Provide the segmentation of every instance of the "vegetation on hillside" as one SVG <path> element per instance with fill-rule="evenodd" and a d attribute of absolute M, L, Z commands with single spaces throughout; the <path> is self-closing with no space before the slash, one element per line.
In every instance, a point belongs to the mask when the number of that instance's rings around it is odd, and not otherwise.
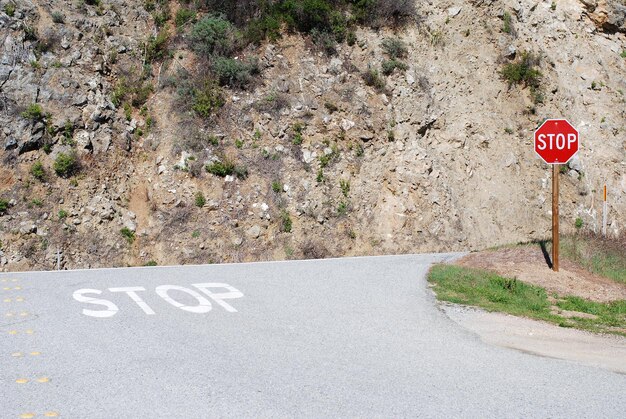
<path fill-rule="evenodd" d="M 431 269 L 428 280 L 433 284 L 438 299 L 458 304 L 477 306 L 490 311 L 497 311 L 550 322 L 563 327 L 573 327 L 591 331 L 617 334 L 626 336 L 626 299 L 607 303 L 600 303 L 573 296 L 553 296 L 556 300 L 555 306 L 551 303 L 544 288 L 527 284 L 514 278 L 506 278 L 489 271 L 474 269 L 451 265 L 437 265 Z M 558 309 L 577 312 L 582 314 L 568 318 L 558 314 Z"/>

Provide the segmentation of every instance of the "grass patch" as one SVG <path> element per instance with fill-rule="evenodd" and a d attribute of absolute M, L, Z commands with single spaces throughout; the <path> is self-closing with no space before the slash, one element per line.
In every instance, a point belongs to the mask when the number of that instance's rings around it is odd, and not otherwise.
<path fill-rule="evenodd" d="M 591 233 L 581 233 L 574 235 L 561 238 L 561 252 L 562 256 L 582 266 L 586 269 L 594 273 L 624 284 L 626 284 L 626 237 L 616 239 L 604 238 L 602 236 Z"/>
<path fill-rule="evenodd" d="M 567 296 L 557 301 L 557 307 L 563 310 L 592 314 L 599 317 L 594 319 L 577 317 L 566 318 L 552 312 L 553 307 L 544 288 L 527 284 L 516 279 L 506 278 L 489 271 L 449 265 L 436 265 L 430 271 L 428 279 L 433 286 L 438 299 L 453 303 L 480 307 L 488 311 L 496 311 L 546 321 L 564 327 L 573 327 L 595 332 L 612 333 L 626 336 L 626 300 L 603 303 L 594 302 L 577 297 Z"/>

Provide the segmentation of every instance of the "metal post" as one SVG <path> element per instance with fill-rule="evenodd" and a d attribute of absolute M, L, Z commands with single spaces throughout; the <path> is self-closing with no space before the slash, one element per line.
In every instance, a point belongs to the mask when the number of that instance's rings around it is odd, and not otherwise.
<path fill-rule="evenodd" d="M 603 209 L 602 231 L 603 236 L 606 237 L 607 233 L 608 210 L 607 203 L 607 188 L 605 184 L 604 186 Z"/>
<path fill-rule="evenodd" d="M 552 262 L 554 272 L 559 272 L 559 170 L 560 164 L 553 164 L 552 179 Z"/>

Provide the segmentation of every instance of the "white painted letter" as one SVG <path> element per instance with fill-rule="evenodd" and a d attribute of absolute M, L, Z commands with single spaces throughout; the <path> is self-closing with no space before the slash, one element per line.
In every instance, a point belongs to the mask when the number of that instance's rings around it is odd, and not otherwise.
<path fill-rule="evenodd" d="M 548 148 L 551 150 L 555 147 L 553 146 L 554 140 L 554 138 L 555 134 L 547 134 L 547 136 L 549 139 L 549 144 Z"/>
<path fill-rule="evenodd" d="M 568 147 L 567 145 L 568 150 L 573 148 L 573 144 L 576 142 L 577 138 L 576 134 L 572 133 L 568 133 Z"/>
<path fill-rule="evenodd" d="M 235 288 L 227 284 L 223 283 L 203 283 L 199 284 L 192 284 L 192 286 L 196 287 L 207 295 L 226 310 L 229 312 L 238 312 L 235 308 L 223 301 L 225 299 L 229 299 L 240 298 L 244 296 L 244 294 Z M 224 288 L 228 290 L 228 292 L 220 293 L 214 293 L 209 290 L 209 288 Z"/>
<path fill-rule="evenodd" d="M 556 148 L 560 150 L 562 150 L 565 148 L 566 144 L 565 134 L 559 133 L 556 137 Z"/>
<path fill-rule="evenodd" d="M 73 298 L 78 301 L 81 302 L 106 306 L 108 310 L 101 310 L 97 311 L 85 309 L 81 310 L 83 314 L 89 316 L 102 318 L 114 316 L 119 310 L 117 306 L 112 302 L 107 300 L 101 299 L 85 296 L 83 294 L 91 293 L 100 295 L 102 291 L 95 289 L 81 289 L 73 292 Z"/>
<path fill-rule="evenodd" d="M 119 287 L 117 288 L 109 288 L 109 292 L 125 292 L 146 314 L 150 315 L 154 315 L 156 313 L 135 293 L 138 291 L 145 291 L 145 288 L 141 287 Z"/>
<path fill-rule="evenodd" d="M 184 287 L 172 285 L 163 285 L 156 288 L 156 292 L 159 296 L 172 305 L 183 310 L 194 313 L 208 313 L 212 308 L 211 302 L 195 291 Z M 198 300 L 199 304 L 198 306 L 186 306 L 171 298 L 167 293 L 171 290 L 175 290 L 187 293 Z"/>
<path fill-rule="evenodd" d="M 545 134 L 542 134 L 538 135 L 538 144 L 539 142 L 538 149 L 541 150 L 545 150 L 546 146 L 545 138 Z"/>

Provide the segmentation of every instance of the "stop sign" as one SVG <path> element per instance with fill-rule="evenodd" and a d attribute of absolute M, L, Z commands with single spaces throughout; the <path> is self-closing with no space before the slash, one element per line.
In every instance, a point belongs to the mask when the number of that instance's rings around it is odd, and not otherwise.
<path fill-rule="evenodd" d="M 548 119 L 535 131 L 534 140 L 534 148 L 538 155 L 548 164 L 563 164 L 568 162 L 579 150 L 579 133 L 566 119 Z"/>

